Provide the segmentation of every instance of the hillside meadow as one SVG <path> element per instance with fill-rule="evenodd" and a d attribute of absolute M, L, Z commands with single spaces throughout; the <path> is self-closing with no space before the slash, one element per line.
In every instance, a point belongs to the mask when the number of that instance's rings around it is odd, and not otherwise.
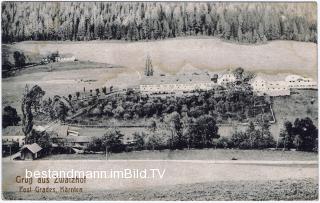
<path fill-rule="evenodd" d="M 220 71 L 239 66 L 252 71 L 269 74 L 290 73 L 294 73 L 312 77 L 316 76 L 317 70 L 317 44 L 293 41 L 271 41 L 264 44 L 249 44 L 251 45 L 232 43 L 223 41 L 216 38 L 204 37 L 192 37 L 153 41 L 135 42 L 115 41 L 92 41 L 80 42 L 62 41 L 58 42 L 52 41 L 27 41 L 13 44 L 12 46 L 16 49 L 44 55 L 51 52 L 58 51 L 61 53 L 70 53 L 80 60 L 121 65 L 142 73 L 145 63 L 146 56 L 150 55 L 154 65 L 156 72 L 175 73 L 179 72 L 184 66 L 189 64 L 196 68 L 211 71 Z"/>

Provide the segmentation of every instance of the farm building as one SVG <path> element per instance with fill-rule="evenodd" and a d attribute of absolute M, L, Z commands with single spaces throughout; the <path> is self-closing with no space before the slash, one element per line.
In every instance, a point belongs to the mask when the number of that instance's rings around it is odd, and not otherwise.
<path fill-rule="evenodd" d="M 65 138 L 65 146 L 81 149 L 85 149 L 90 145 L 88 144 L 92 141 L 93 137 L 87 136 L 69 136 Z"/>
<path fill-rule="evenodd" d="M 208 75 L 181 75 L 177 76 L 156 76 L 145 78 L 141 81 L 140 90 L 144 93 L 180 93 L 193 91 L 198 90 L 209 90 L 216 86 L 217 84 L 212 81 Z"/>
<path fill-rule="evenodd" d="M 75 56 L 68 54 L 62 54 L 64 55 L 60 55 L 56 57 L 55 56 L 55 61 L 58 62 L 69 62 L 76 61 L 76 60 Z"/>
<path fill-rule="evenodd" d="M 21 153 L 20 159 L 21 158 L 23 160 L 33 160 L 39 158 L 41 156 L 40 152 L 42 149 L 37 143 L 33 143 L 33 144 L 24 145 L 21 149 L 20 153 Z"/>
<path fill-rule="evenodd" d="M 315 81 L 311 78 L 307 78 L 297 75 L 290 75 L 286 77 L 285 80 L 289 87 L 289 88 L 296 89 L 317 89 L 317 82 Z"/>
<path fill-rule="evenodd" d="M 276 80 L 270 79 L 272 78 L 267 78 L 259 76 L 256 76 L 251 83 L 254 93 L 255 91 L 258 95 L 262 95 L 266 94 L 270 96 L 281 96 L 290 95 L 290 90 L 286 82 L 284 81 Z"/>

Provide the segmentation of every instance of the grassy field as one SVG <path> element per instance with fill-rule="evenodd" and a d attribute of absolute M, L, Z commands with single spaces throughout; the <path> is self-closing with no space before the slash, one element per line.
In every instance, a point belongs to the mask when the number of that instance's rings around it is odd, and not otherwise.
<path fill-rule="evenodd" d="M 252 45 L 242 45 L 234 43 L 225 42 L 218 39 L 205 37 L 206 38 L 182 38 L 166 40 L 145 42 L 128 42 L 100 41 L 78 42 L 36 42 L 30 41 L 17 43 L 12 46 L 16 49 L 33 52 L 44 55 L 50 52 L 57 51 L 64 54 L 70 53 L 80 60 L 87 61 L 87 60 L 104 63 L 117 64 L 131 68 L 142 73 L 145 63 L 146 56 L 149 54 L 152 59 L 156 74 L 161 72 L 170 73 L 178 73 L 187 63 L 199 69 L 211 71 L 219 71 L 240 66 L 248 70 L 252 70 L 257 72 L 273 74 L 286 73 L 295 73 L 312 77 L 316 76 L 317 70 L 317 44 L 291 41 L 273 41 L 266 44 Z"/>
<path fill-rule="evenodd" d="M 295 90 L 291 93 L 290 97 L 275 97 L 273 100 L 273 109 L 278 122 L 282 122 L 286 120 L 293 122 L 297 118 L 308 117 L 312 119 L 314 123 L 317 123 L 318 119 L 318 91 L 316 90 Z"/>
<path fill-rule="evenodd" d="M 287 179 L 285 180 L 259 181 L 225 181 L 210 183 L 182 184 L 183 185 L 166 186 L 137 190 L 115 190 L 107 191 L 101 190 L 92 192 L 74 193 L 63 193 L 58 195 L 50 193 L 46 194 L 33 192 L 32 193 L 4 192 L 3 195 L 4 199 L 9 200 L 106 200 L 125 200 L 129 201 L 146 200 L 172 201 L 176 200 L 185 201 L 200 201 L 227 200 L 239 201 L 248 200 L 246 201 L 255 200 L 318 200 L 318 184 L 316 180 L 310 179 L 297 180 L 293 179 Z"/>
<path fill-rule="evenodd" d="M 11 73 L 10 77 L 14 76 L 18 76 L 20 75 L 36 73 L 41 72 L 47 72 L 48 75 L 51 72 L 62 71 L 75 70 L 88 69 L 109 68 L 120 68 L 120 66 L 118 66 L 102 63 L 86 61 L 75 61 L 73 62 L 64 62 L 54 63 L 39 65 L 34 66 L 17 70 Z"/>
<path fill-rule="evenodd" d="M 273 99 L 273 103 L 272 107 L 277 121 L 277 123 L 271 126 L 271 131 L 275 138 L 277 138 L 280 132 L 283 127 L 283 123 L 286 121 L 294 122 L 296 118 L 303 118 L 308 117 L 312 119 L 315 126 L 318 126 L 318 90 L 295 90 L 294 93 L 289 96 L 283 97 L 276 97 Z M 313 103 L 311 102 L 313 99 Z"/>
<path fill-rule="evenodd" d="M 71 63 L 60 63 L 54 66 L 55 70 L 49 73 L 46 66 L 41 72 L 36 72 L 28 74 L 22 74 L 14 77 L 4 78 L 2 80 L 2 102 L 3 106 L 10 105 L 16 108 L 19 114 L 20 112 L 20 103 L 26 83 L 30 86 L 37 84 L 46 92 L 45 98 L 47 96 L 53 97 L 55 95 L 66 96 L 71 93 L 75 94 L 76 91 L 81 91 L 82 93 L 84 86 L 88 92 L 91 89 L 100 88 L 106 85 L 107 83 L 112 84 L 118 78 L 125 78 L 133 75 L 131 72 L 125 73 L 126 68 L 106 68 L 96 65 L 99 63 L 77 62 Z M 23 70 L 27 72 L 30 70 Z"/>
<path fill-rule="evenodd" d="M 172 151 L 168 150 L 156 151 L 148 151 L 148 150 L 132 152 L 117 153 L 111 154 L 108 159 L 115 160 L 231 160 L 232 158 L 236 158 L 239 160 L 255 160 L 278 161 L 314 161 L 318 160 L 318 154 L 314 153 L 293 151 L 282 151 L 260 150 L 246 150 L 224 149 L 204 149 L 200 150 L 176 150 Z M 106 160 L 105 154 L 62 154 L 60 155 L 53 155 L 45 157 L 42 159 L 53 160 Z"/>

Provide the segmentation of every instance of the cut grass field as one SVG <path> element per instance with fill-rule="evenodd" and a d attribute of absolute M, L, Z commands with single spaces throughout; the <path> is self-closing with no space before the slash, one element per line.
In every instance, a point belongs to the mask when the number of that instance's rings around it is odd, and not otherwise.
<path fill-rule="evenodd" d="M 109 156 L 109 160 L 231 160 L 233 157 L 239 160 L 278 161 L 314 161 L 318 160 L 318 154 L 311 152 L 287 151 L 258 150 L 247 150 L 225 149 L 207 149 L 197 150 L 173 150 L 151 151 L 147 150 L 141 151 L 118 153 L 114 153 Z M 106 158 L 105 154 L 62 154 L 58 155 L 53 155 L 42 158 L 48 160 L 105 160 Z"/>
<path fill-rule="evenodd" d="M 59 193 L 59 196 L 55 193 L 38 193 L 34 192 L 30 193 L 8 192 L 3 192 L 3 198 L 7 200 L 106 200 L 117 200 L 128 201 L 147 200 L 172 201 L 176 200 L 185 201 L 196 201 L 231 200 L 235 201 L 266 200 L 318 200 L 318 184 L 316 180 L 310 179 L 294 180 L 296 179 L 286 179 L 284 180 L 256 181 L 224 181 L 209 183 L 182 184 L 171 186 L 165 186 L 136 190 L 100 190 L 92 192 L 72 193 Z"/>

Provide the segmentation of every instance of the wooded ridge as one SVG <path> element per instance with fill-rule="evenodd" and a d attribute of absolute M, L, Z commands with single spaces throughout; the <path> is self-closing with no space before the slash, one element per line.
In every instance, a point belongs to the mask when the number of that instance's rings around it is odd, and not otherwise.
<path fill-rule="evenodd" d="M 199 35 L 219 37 L 223 39 L 245 43 L 257 43 L 276 39 L 312 42 L 317 42 L 316 3 L 265 3 L 201 2 L 197 3 L 191 2 L 2 2 L 2 42 L 10 42 L 28 40 L 111 40 L 109 39 L 134 41 L 143 40 L 154 40 L 184 36 L 195 36 Z"/>

